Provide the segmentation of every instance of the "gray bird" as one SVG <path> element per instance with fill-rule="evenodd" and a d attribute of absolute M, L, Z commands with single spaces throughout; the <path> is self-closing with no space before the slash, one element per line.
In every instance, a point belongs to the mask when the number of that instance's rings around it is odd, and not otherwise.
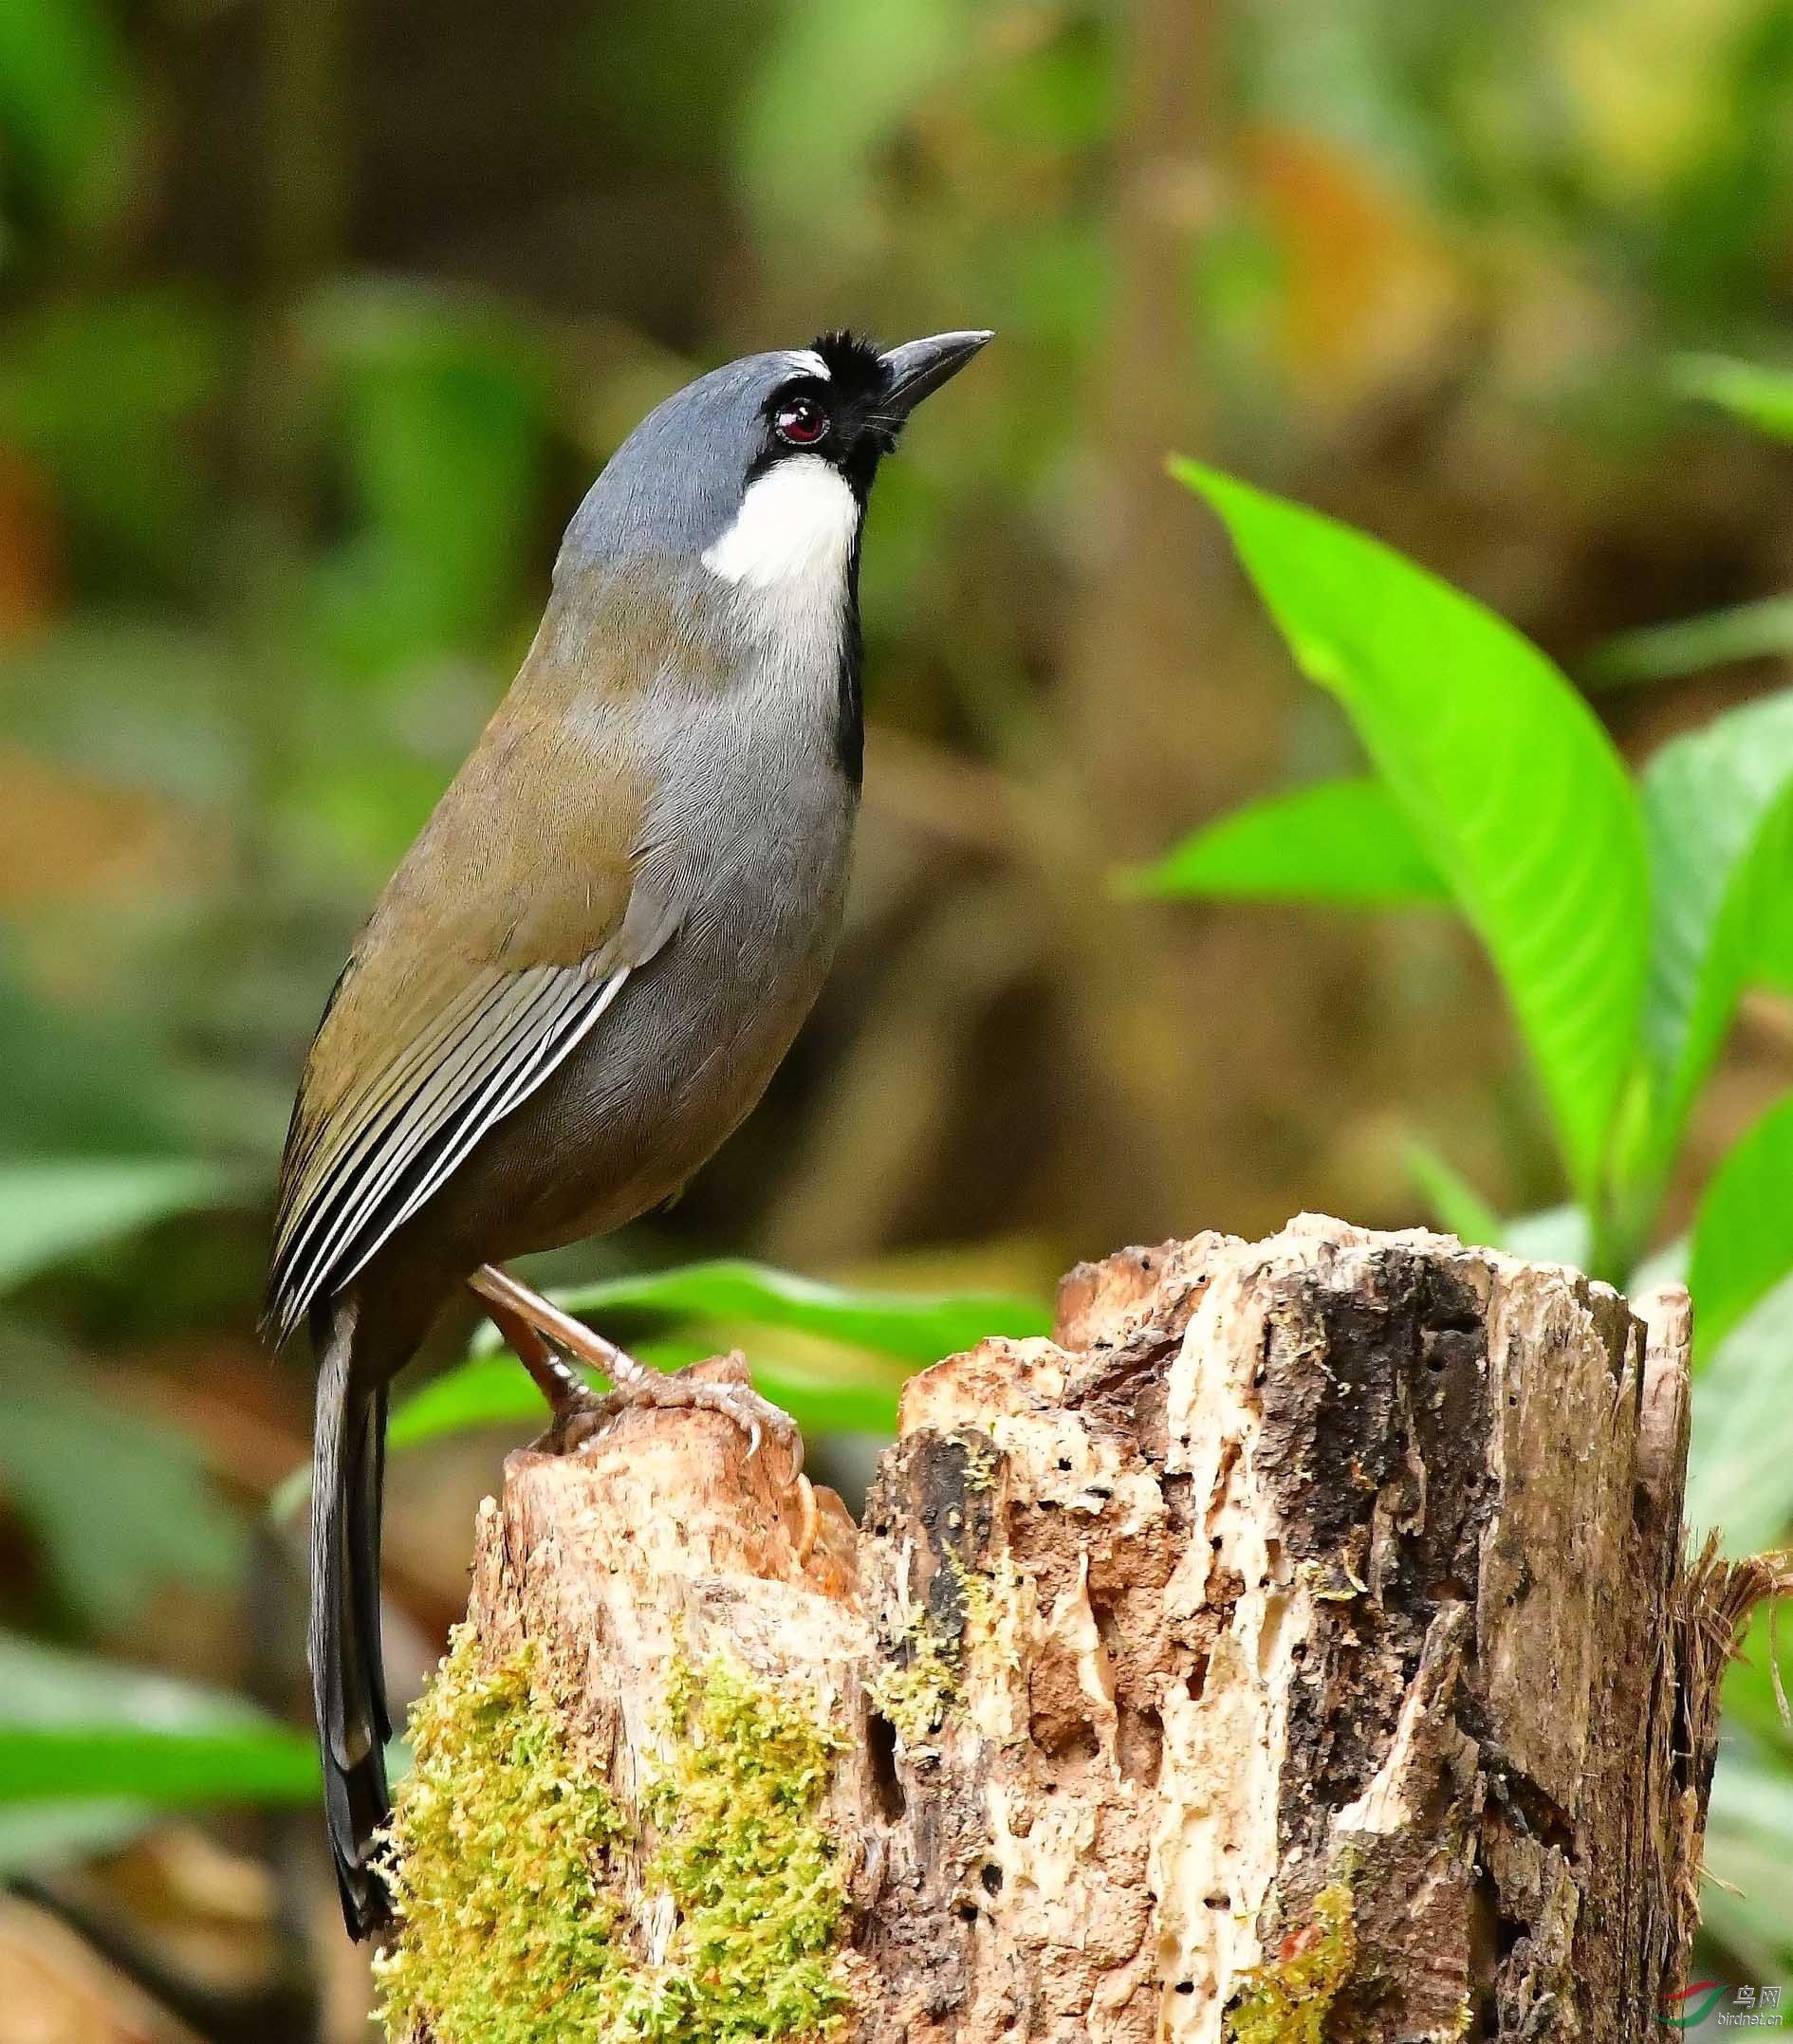
<path fill-rule="evenodd" d="M 567 528 L 544 620 L 515 683 L 376 906 L 328 1002 L 305 1068 L 283 1162 L 266 1323 L 280 1341 L 308 1317 L 319 1361 L 313 1468 L 309 1650 L 331 1840 L 349 1932 L 362 1938 L 391 1920 L 371 1841 L 388 1814 L 379 1608 L 380 1488 L 387 1390 L 457 1288 L 471 1282 L 567 1426 L 625 1399 L 715 1406 L 753 1430 L 783 1421 L 742 1387 L 675 1380 L 641 1368 L 491 1265 L 619 1227 L 675 1195 L 756 1104 L 818 994 L 840 927 L 862 765 L 858 575 L 861 522 L 876 472 L 914 407 L 970 359 L 990 335 L 954 331 L 885 350 L 841 332 L 800 350 L 749 356 L 701 377 L 655 409 L 615 453 Z M 557 1350 L 601 1361 L 618 1390 L 596 1406 Z"/>

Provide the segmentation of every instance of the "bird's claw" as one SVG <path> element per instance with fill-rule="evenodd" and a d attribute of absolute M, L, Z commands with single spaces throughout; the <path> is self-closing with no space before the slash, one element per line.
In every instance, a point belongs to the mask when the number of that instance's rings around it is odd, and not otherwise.
<path fill-rule="evenodd" d="M 747 1459 L 755 1459 L 768 1435 L 784 1449 L 790 1464 L 789 1484 L 795 1486 L 803 1471 L 804 1439 L 794 1420 L 745 1383 L 696 1378 L 683 1372 L 674 1375 L 644 1372 L 640 1379 L 601 1394 L 584 1388 L 557 1402 L 553 1424 L 536 1445 L 545 1452 L 571 1452 L 605 1429 L 622 1412 L 633 1408 L 714 1410 L 731 1421 L 748 1438 Z"/>

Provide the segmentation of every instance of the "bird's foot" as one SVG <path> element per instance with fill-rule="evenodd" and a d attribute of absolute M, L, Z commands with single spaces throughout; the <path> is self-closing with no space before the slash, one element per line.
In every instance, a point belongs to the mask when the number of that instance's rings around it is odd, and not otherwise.
<path fill-rule="evenodd" d="M 789 1463 L 791 1486 L 800 1482 L 803 1462 L 801 1430 L 787 1414 L 753 1390 L 740 1353 L 715 1360 L 729 1374 L 700 1378 L 685 1371 L 672 1376 L 640 1362 L 501 1269 L 486 1264 L 468 1281 L 550 1405 L 554 1422 L 537 1445 L 551 1451 L 567 1451 L 590 1440 L 629 1407 L 715 1410 L 731 1420 L 748 1436 L 750 1458 L 768 1436 L 783 1448 Z M 595 1393 L 564 1357 L 569 1354 L 608 1377 L 615 1388 L 607 1393 Z"/>
<path fill-rule="evenodd" d="M 622 1412 L 635 1409 L 712 1410 L 729 1418 L 748 1438 L 749 1459 L 758 1454 L 764 1438 L 772 1438 L 786 1454 L 788 1472 L 784 1488 L 795 1501 L 800 1518 L 793 1543 L 799 1567 L 807 1565 L 819 1538 L 820 1520 L 815 1490 L 803 1471 L 804 1440 L 794 1419 L 755 1391 L 747 1378 L 745 1359 L 736 1352 L 692 1368 L 729 1369 L 727 1377 L 697 1377 L 682 1372 L 674 1376 L 636 1364 L 639 1375 L 603 1394 L 581 1384 L 553 1399 L 553 1424 L 533 1445 L 537 1451 L 568 1454 L 603 1433 Z"/>
<path fill-rule="evenodd" d="M 564 1451 L 571 1451 L 601 1431 L 622 1411 L 632 1409 L 711 1410 L 728 1417 L 748 1437 L 749 1457 L 757 1454 L 766 1439 L 774 1441 L 789 1460 L 793 1482 L 802 1470 L 803 1436 L 792 1418 L 755 1391 L 746 1377 L 746 1364 L 738 1352 L 722 1361 L 732 1367 L 727 1378 L 697 1377 L 682 1372 L 672 1375 L 636 1363 L 637 1373 L 603 1395 L 585 1390 L 557 1406 L 553 1433 Z"/>

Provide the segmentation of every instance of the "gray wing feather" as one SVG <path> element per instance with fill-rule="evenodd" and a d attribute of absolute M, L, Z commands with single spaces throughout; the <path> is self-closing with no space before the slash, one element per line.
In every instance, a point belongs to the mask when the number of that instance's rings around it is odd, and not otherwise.
<path fill-rule="evenodd" d="M 305 1184 L 277 1244 L 270 1288 L 270 1314 L 281 1335 L 296 1326 L 315 1298 L 346 1285 L 393 1233 L 429 1199 L 485 1132 L 528 1098 L 601 1018 L 630 974 L 626 964 L 596 979 L 581 967 L 543 967 L 490 976 L 472 997 L 459 997 L 429 1026 L 348 1105 L 325 1151 L 305 1161 Z"/>
<path fill-rule="evenodd" d="M 424 1028 L 388 1065 L 379 1068 L 363 1087 L 323 1120 L 311 1144 L 293 1163 L 291 1174 L 295 1191 L 276 1238 L 274 1285 L 283 1291 L 298 1279 L 302 1256 L 309 1264 L 320 1233 L 331 1234 L 345 1190 L 359 1182 L 364 1168 L 377 1161 L 382 1145 L 416 1104 L 413 1096 L 427 1080 L 437 1052 L 458 1042 L 462 1050 L 449 1049 L 448 1061 L 475 1053 L 489 1015 L 505 997 L 506 980 L 493 972 L 482 975 Z M 294 1306 L 294 1324 L 305 1309 L 302 1302 Z"/>

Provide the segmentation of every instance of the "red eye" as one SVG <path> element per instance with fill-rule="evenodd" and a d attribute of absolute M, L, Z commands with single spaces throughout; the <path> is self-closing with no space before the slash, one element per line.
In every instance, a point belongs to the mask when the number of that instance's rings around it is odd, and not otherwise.
<path fill-rule="evenodd" d="M 819 403 L 808 397 L 796 397 L 783 404 L 776 414 L 775 424 L 778 435 L 789 445 L 809 446 L 820 441 L 826 433 L 829 424 L 828 414 Z"/>

